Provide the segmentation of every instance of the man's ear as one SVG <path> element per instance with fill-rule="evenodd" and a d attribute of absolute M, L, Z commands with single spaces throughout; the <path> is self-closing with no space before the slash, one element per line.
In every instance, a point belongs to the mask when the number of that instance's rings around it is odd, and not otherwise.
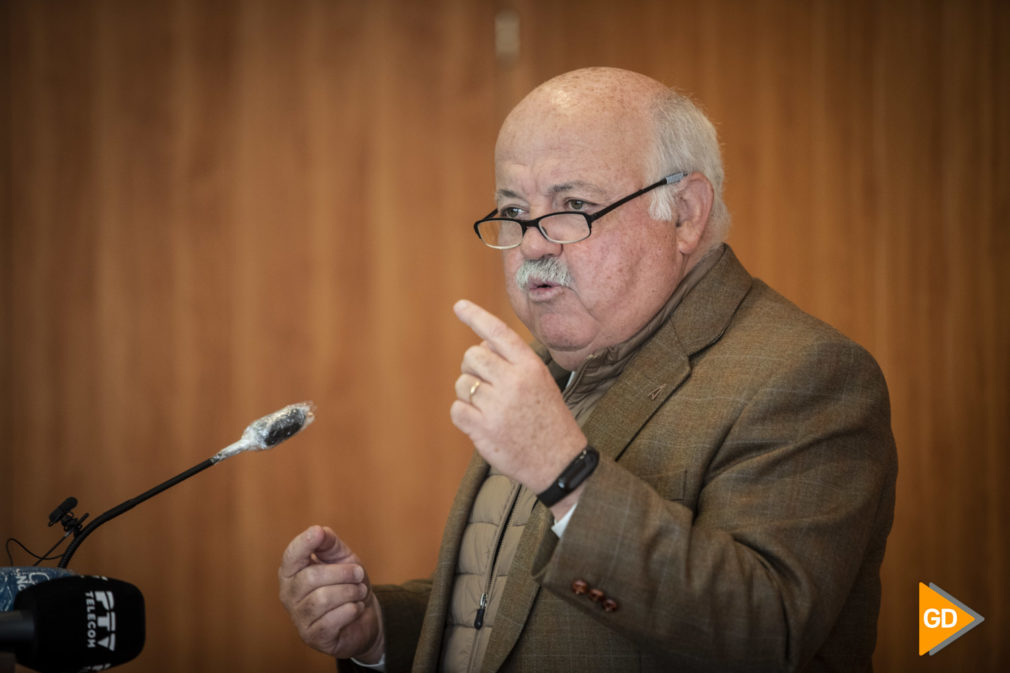
<path fill-rule="evenodd" d="M 714 190 L 708 179 L 701 173 L 695 172 L 682 179 L 676 199 L 676 222 L 679 252 L 686 256 L 693 254 L 703 239 L 707 230 L 714 197 Z"/>

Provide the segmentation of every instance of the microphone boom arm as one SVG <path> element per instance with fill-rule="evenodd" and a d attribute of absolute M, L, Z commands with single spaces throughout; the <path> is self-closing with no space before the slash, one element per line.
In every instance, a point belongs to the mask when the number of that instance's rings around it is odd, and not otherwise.
<path fill-rule="evenodd" d="M 98 516 L 78 534 L 74 537 L 63 554 L 57 566 L 61 568 L 65 568 L 76 550 L 86 537 L 92 533 L 98 526 L 128 511 L 134 507 L 167 489 L 215 464 L 214 459 L 208 459 L 139 495 L 120 504 L 110 509 Z"/>

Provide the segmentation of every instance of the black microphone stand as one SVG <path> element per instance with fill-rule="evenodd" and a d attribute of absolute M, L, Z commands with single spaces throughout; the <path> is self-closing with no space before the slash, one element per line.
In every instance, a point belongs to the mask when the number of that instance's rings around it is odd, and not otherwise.
<path fill-rule="evenodd" d="M 202 462 L 137 496 L 118 505 L 97 516 L 91 523 L 78 532 L 75 531 L 75 535 L 60 559 L 56 567 L 65 568 L 76 550 L 86 537 L 92 533 L 97 527 L 118 516 L 128 511 L 139 504 L 182 481 L 214 465 L 216 461 L 211 457 Z"/>

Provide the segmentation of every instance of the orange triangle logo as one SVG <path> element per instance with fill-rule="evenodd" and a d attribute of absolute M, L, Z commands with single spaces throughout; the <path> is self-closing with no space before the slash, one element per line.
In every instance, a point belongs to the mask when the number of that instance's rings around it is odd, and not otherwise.
<path fill-rule="evenodd" d="M 919 606 L 918 610 L 919 620 L 919 656 L 928 652 L 931 656 L 983 622 L 985 618 L 931 582 L 929 586 L 919 581 Z"/>

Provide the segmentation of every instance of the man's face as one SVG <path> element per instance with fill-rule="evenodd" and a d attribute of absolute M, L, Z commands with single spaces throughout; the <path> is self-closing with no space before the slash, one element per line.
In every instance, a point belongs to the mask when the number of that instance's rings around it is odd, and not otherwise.
<path fill-rule="evenodd" d="M 677 230 L 672 222 L 655 221 L 648 216 L 649 196 L 643 196 L 619 207 L 593 223 L 591 237 L 578 243 L 562 245 L 549 242 L 534 228 L 528 229 L 520 246 L 503 252 L 506 288 L 515 313 L 562 366 L 574 370 L 588 355 L 631 338 L 662 307 L 683 275 L 684 264 L 677 250 Z M 572 113 L 541 105 L 507 120 L 495 151 L 498 212 L 524 220 L 567 209 L 593 212 L 663 176 L 644 175 L 643 167 L 650 140 L 649 125 L 599 114 Z M 544 274 L 535 272 L 522 287 L 516 283 L 516 273 L 524 263 L 552 258 L 568 271 L 571 283 L 567 286 L 544 281 Z"/>

